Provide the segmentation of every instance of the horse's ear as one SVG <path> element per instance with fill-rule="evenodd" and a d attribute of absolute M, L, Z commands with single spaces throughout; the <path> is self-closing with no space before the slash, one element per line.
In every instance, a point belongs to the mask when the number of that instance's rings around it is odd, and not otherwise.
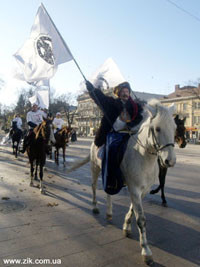
<path fill-rule="evenodd" d="M 172 115 L 173 115 L 175 111 L 175 106 L 173 102 L 169 107 L 169 111 L 171 114 Z"/>
<path fill-rule="evenodd" d="M 176 115 L 174 119 L 177 120 L 179 119 L 179 115 Z"/>
<path fill-rule="evenodd" d="M 154 107 L 150 105 L 146 104 L 148 105 L 145 106 L 147 111 L 152 119 L 156 116 L 157 111 L 156 107 Z"/>
<path fill-rule="evenodd" d="M 176 115 L 174 118 L 174 120 L 177 124 L 179 120 L 179 115 Z"/>

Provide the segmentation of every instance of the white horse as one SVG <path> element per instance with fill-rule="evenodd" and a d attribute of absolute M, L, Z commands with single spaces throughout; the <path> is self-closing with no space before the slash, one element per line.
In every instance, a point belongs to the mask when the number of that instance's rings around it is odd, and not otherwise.
<path fill-rule="evenodd" d="M 138 127 L 138 130 L 136 134 L 130 136 L 124 156 L 120 166 L 122 172 L 130 194 L 131 200 L 131 204 L 128 213 L 126 214 L 123 226 L 123 231 L 125 236 L 129 236 L 131 232 L 131 222 L 134 211 L 139 232 L 140 240 L 140 245 L 142 249 L 141 253 L 144 258 L 144 260 L 147 264 L 151 264 L 153 262 L 152 253 L 148 245 L 146 234 L 146 221 L 142 204 L 142 199 L 154 183 L 158 176 L 158 169 L 157 158 L 159 157 L 164 167 L 171 167 L 175 165 L 176 159 L 174 151 L 174 138 L 176 126 L 172 117 L 173 111 L 172 107 L 168 108 L 161 105 L 159 101 L 155 100 L 151 100 L 145 108 L 144 119 Z M 91 161 L 92 182 L 93 200 L 93 212 L 98 213 L 99 211 L 97 206 L 96 193 L 97 181 L 101 168 L 101 161 L 97 156 L 98 148 L 92 143 L 90 153 L 85 159 L 74 164 L 68 171 L 69 172 L 76 169 L 90 161 Z M 107 194 L 107 218 L 112 218 L 112 207 L 111 196 Z"/>

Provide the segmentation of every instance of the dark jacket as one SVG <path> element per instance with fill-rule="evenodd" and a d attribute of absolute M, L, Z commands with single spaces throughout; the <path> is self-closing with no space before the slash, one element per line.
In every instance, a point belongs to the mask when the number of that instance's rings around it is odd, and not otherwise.
<path fill-rule="evenodd" d="M 111 130 L 114 123 L 117 118 L 121 113 L 123 111 L 124 105 L 120 98 L 115 99 L 115 98 L 108 96 L 104 95 L 100 89 L 94 89 L 94 90 L 89 92 L 89 93 L 91 97 L 100 108 L 103 111 L 104 115 L 102 118 L 100 127 L 97 131 L 94 142 L 96 146 L 100 147 L 101 145 L 105 144 L 106 140 L 107 133 Z M 141 113 L 143 109 L 142 108 L 141 104 L 136 102 L 130 97 L 129 98 L 127 102 L 126 101 L 125 107 L 131 118 L 131 121 L 126 125 L 131 128 L 138 124 L 142 119 L 143 118 Z"/>

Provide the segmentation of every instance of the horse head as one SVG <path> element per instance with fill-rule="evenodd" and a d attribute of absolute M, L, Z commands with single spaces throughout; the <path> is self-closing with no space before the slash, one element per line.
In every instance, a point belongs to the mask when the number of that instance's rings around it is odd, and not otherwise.
<path fill-rule="evenodd" d="M 162 105 L 159 101 L 154 99 L 149 102 L 146 107 L 147 111 L 149 115 L 148 124 L 149 129 L 148 130 L 148 138 L 147 142 L 150 149 L 151 153 L 157 154 L 160 160 L 163 167 L 170 167 L 174 166 L 176 162 L 176 158 L 174 150 L 174 140 L 176 125 L 173 119 L 172 114 L 173 116 L 174 107 L 167 108 Z"/>
<path fill-rule="evenodd" d="M 12 127 L 13 131 L 14 131 L 18 130 L 17 123 L 17 121 L 12 121 Z"/>
<path fill-rule="evenodd" d="M 175 134 L 175 140 L 177 143 L 179 147 L 180 148 L 184 148 L 186 145 L 187 144 L 185 136 L 186 129 L 184 125 L 185 124 L 186 116 L 184 119 L 180 119 L 178 114 L 177 116 L 176 114 L 176 118 L 175 116 L 174 120 L 177 126 Z"/>
<path fill-rule="evenodd" d="M 52 120 L 48 119 L 44 119 L 43 122 L 34 129 L 35 137 L 35 139 L 42 138 L 47 144 L 50 140 L 50 142 L 55 143 L 55 138 L 53 132 L 52 124 Z"/>
<path fill-rule="evenodd" d="M 61 142 L 68 143 L 69 141 L 69 136 L 71 132 L 71 128 L 66 126 L 63 126 L 61 130 L 58 131 L 56 135 L 60 140 Z"/>

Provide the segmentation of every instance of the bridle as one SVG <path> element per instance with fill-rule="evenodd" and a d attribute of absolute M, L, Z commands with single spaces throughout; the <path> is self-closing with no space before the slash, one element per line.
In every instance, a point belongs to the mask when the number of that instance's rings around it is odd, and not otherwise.
<path fill-rule="evenodd" d="M 150 131 L 152 134 L 153 146 L 155 149 L 157 153 L 155 154 L 159 154 L 159 152 L 163 150 L 165 148 L 169 146 L 170 146 L 174 147 L 174 143 L 168 143 L 164 145 L 160 145 L 156 137 L 155 132 L 153 127 L 150 127 L 149 132 L 149 137 L 150 135 Z"/>
<path fill-rule="evenodd" d="M 148 136 L 149 138 L 151 133 L 152 135 L 153 146 L 156 152 L 154 152 L 150 150 L 143 145 L 141 141 L 137 136 L 137 138 L 134 138 L 134 137 L 135 133 L 129 133 L 130 135 L 131 136 L 135 139 L 136 143 L 140 145 L 142 147 L 150 154 L 152 154 L 158 156 L 160 158 L 161 158 L 160 156 L 160 152 L 165 148 L 169 146 L 170 146 L 174 147 L 174 143 L 168 143 L 164 145 L 160 145 L 156 137 L 155 132 L 153 127 L 150 127 L 149 129 Z"/>

